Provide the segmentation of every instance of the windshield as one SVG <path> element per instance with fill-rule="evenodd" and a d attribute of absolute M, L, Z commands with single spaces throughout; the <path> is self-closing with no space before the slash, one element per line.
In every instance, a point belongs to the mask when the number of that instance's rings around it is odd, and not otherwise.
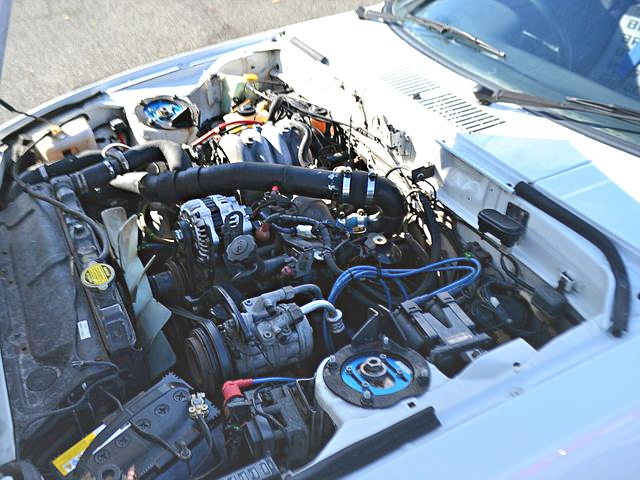
<path fill-rule="evenodd" d="M 400 16 L 409 14 L 450 25 L 471 34 L 507 54 L 502 57 L 465 44 L 464 39 L 440 34 L 417 23 L 409 21 L 404 22 L 403 33 L 424 52 L 488 87 L 512 90 L 561 101 L 566 97 L 579 97 L 640 110 L 640 16 L 640 0 L 454 0 L 410 1 L 397 0 L 390 5 L 391 12 Z M 607 117 L 594 113 L 552 111 L 554 117 L 568 119 L 575 125 L 607 136 L 637 153 L 640 148 L 640 122 Z"/>

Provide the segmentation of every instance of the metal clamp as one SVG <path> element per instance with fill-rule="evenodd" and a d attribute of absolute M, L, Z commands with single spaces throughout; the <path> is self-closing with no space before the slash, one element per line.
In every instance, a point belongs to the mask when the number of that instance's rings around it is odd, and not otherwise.
<path fill-rule="evenodd" d="M 115 169 L 108 160 L 105 160 L 101 163 L 103 163 L 108 171 L 110 179 L 116 178 L 117 174 Z"/>
<path fill-rule="evenodd" d="M 88 193 L 89 189 L 85 176 L 80 172 L 70 173 L 69 178 L 71 178 L 72 182 L 75 186 L 76 190 L 81 193 Z"/>
<path fill-rule="evenodd" d="M 346 168 L 343 173 L 342 190 L 342 201 L 348 201 L 350 195 L 351 185 L 351 174 L 352 172 L 350 168 Z"/>
<path fill-rule="evenodd" d="M 371 172 L 368 175 L 367 185 L 366 196 L 365 204 L 368 205 L 372 204 L 375 193 L 375 191 L 377 176 L 375 173 Z"/>
<path fill-rule="evenodd" d="M 130 166 L 124 154 L 119 148 L 123 148 L 129 151 L 130 147 L 124 144 L 118 143 L 113 143 L 106 146 L 101 150 L 101 154 L 103 158 L 111 157 L 117 160 L 125 172 L 130 171 Z"/>
<path fill-rule="evenodd" d="M 46 168 L 45 165 L 41 165 L 37 170 L 39 171 L 44 181 L 49 180 L 49 176 Z"/>

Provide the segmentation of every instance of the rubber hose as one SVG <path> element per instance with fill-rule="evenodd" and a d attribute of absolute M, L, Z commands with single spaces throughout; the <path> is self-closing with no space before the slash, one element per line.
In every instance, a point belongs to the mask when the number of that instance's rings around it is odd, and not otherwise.
<path fill-rule="evenodd" d="M 137 146 L 123 153 L 124 162 L 119 158 L 109 156 L 105 159 L 73 173 L 69 174 L 76 191 L 84 192 L 92 188 L 106 185 L 118 175 L 141 169 L 154 162 L 164 162 L 170 170 L 176 170 L 188 168 L 191 164 L 189 157 L 179 144 L 170 141 L 158 140 L 143 145 Z"/>
<path fill-rule="evenodd" d="M 193 166 L 186 152 L 176 143 L 164 140 L 158 140 L 134 147 L 123 154 L 131 166 L 140 168 L 156 161 L 163 161 L 171 171 L 182 170 Z M 101 165 L 104 159 L 99 151 L 86 151 L 74 156 L 65 157 L 51 164 L 25 172 L 21 175 L 21 179 L 28 184 L 34 184 L 46 181 L 50 178 L 73 173 L 95 166 L 104 168 L 107 166 Z"/>
<path fill-rule="evenodd" d="M 302 138 L 300 144 L 298 148 L 297 156 L 299 165 L 305 167 L 309 166 L 306 160 L 311 141 L 311 128 L 307 125 L 302 122 L 293 120 L 291 122 L 294 128 L 302 132 Z"/>
<path fill-rule="evenodd" d="M 286 99 L 286 95 L 278 95 L 271 105 L 268 113 L 268 117 L 267 121 L 274 122 L 276 114 L 284 100 Z"/>
<path fill-rule="evenodd" d="M 319 300 L 323 298 L 321 288 L 314 284 L 304 284 L 293 287 L 294 295 L 307 294 L 312 295 L 315 300 Z"/>
<path fill-rule="evenodd" d="M 398 232 L 406 214 L 406 207 L 404 197 L 395 184 L 386 178 L 371 176 L 365 172 L 336 173 L 331 171 L 284 165 L 253 163 L 247 162 L 192 168 L 177 172 L 164 172 L 157 175 L 146 175 L 140 182 L 139 189 L 142 196 L 149 201 L 156 201 L 171 204 L 215 193 L 227 192 L 233 190 L 270 191 L 275 185 L 284 193 L 333 200 L 350 204 L 356 207 L 376 206 L 383 212 L 379 222 L 385 232 L 392 233 Z"/>
<path fill-rule="evenodd" d="M 71 173 L 82 169 L 102 161 L 103 160 L 100 151 L 84 151 L 76 156 L 67 156 L 51 164 L 43 165 L 37 169 L 29 170 L 21 174 L 20 177 L 25 184 L 34 184 L 46 181 L 50 178 Z"/>

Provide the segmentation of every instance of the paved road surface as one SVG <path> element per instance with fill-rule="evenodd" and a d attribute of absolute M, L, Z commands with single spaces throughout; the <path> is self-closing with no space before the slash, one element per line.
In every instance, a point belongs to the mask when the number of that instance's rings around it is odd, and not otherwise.
<path fill-rule="evenodd" d="M 359 4 L 372 4 L 378 2 L 362 0 L 14 0 L 3 74 L 0 83 L 0 96 L 21 109 L 27 109 L 68 91 L 118 72 L 182 52 L 300 21 L 353 9 Z M 0 124 L 12 116 L 8 112 L 0 111 Z"/>

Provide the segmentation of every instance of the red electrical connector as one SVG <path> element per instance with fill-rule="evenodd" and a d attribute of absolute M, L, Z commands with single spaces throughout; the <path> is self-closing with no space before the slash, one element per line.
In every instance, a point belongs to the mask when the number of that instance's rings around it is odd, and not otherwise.
<path fill-rule="evenodd" d="M 253 384 L 253 379 L 239 379 L 235 380 L 226 381 L 223 385 L 222 390 L 224 401 L 225 406 L 231 399 L 242 396 L 242 389 L 249 387 Z"/>

